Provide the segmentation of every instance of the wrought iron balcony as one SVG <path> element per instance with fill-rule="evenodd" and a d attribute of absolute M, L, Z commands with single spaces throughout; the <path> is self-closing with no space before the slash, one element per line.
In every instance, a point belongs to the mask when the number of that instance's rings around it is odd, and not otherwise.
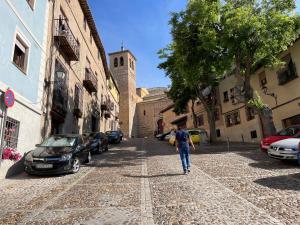
<path fill-rule="evenodd" d="M 59 42 L 59 46 L 62 51 L 63 51 L 70 61 L 79 61 L 80 57 L 80 46 L 70 28 L 67 21 L 64 19 L 56 19 L 54 20 L 55 26 L 55 35 L 54 33 L 55 40 Z"/>
<path fill-rule="evenodd" d="M 74 115 L 78 118 L 81 118 L 83 114 L 83 103 L 82 88 L 81 86 L 77 84 L 75 87 L 74 105 L 74 113 L 73 111 Z"/>
<path fill-rule="evenodd" d="M 85 73 L 85 78 L 83 82 L 84 87 L 90 92 L 92 93 L 93 92 L 97 92 L 98 86 L 98 82 L 97 78 L 93 72 L 90 68 L 86 68 Z"/>

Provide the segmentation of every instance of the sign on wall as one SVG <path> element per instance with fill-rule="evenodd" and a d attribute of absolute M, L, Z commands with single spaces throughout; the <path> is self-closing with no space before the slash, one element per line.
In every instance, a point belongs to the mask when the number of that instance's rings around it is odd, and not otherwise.
<path fill-rule="evenodd" d="M 6 107 L 10 108 L 13 107 L 13 106 L 15 102 L 15 96 L 13 91 L 9 89 L 5 92 L 4 97 L 4 102 L 6 106 Z"/>

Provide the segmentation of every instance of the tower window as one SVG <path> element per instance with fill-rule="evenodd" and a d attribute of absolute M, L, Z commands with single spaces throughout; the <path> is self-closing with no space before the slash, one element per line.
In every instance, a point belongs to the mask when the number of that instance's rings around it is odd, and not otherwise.
<path fill-rule="evenodd" d="M 134 71 L 134 61 L 132 61 L 132 68 Z"/>
<path fill-rule="evenodd" d="M 144 110 L 143 114 L 144 112 L 144 117 L 146 115 L 146 111 Z"/>
<path fill-rule="evenodd" d="M 123 57 L 120 57 L 120 66 L 123 66 L 124 65 L 124 61 Z"/>
<path fill-rule="evenodd" d="M 114 58 L 114 67 L 118 67 L 118 58 Z"/>

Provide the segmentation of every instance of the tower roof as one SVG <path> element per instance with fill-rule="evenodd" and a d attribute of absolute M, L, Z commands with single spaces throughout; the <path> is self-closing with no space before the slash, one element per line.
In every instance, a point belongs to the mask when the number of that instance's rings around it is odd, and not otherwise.
<path fill-rule="evenodd" d="M 124 51 L 119 51 L 110 53 L 107 55 L 114 55 L 122 53 L 129 53 L 135 60 L 136 61 L 138 60 L 136 58 L 130 50 L 122 50 Z"/>

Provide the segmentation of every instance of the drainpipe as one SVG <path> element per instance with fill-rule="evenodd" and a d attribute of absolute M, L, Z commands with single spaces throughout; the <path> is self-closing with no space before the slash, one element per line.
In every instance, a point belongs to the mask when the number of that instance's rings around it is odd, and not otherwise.
<path fill-rule="evenodd" d="M 49 69 L 48 79 L 46 80 L 51 81 L 52 73 L 53 60 L 54 50 L 54 38 L 53 38 L 55 30 L 54 18 L 55 6 L 55 0 L 50 0 L 48 1 L 52 1 L 53 6 L 52 7 L 51 26 L 52 26 L 51 33 L 51 38 L 50 51 L 50 55 L 48 59 L 49 61 L 49 67 L 47 70 Z M 42 136 L 43 140 L 46 136 L 47 134 L 46 128 L 48 128 L 47 124 L 49 119 L 49 107 L 50 101 L 51 89 L 51 85 L 48 85 L 46 88 L 47 88 L 46 101 L 46 111 L 45 116 L 43 134 Z M 45 85 L 43 86 L 45 87 Z"/>

